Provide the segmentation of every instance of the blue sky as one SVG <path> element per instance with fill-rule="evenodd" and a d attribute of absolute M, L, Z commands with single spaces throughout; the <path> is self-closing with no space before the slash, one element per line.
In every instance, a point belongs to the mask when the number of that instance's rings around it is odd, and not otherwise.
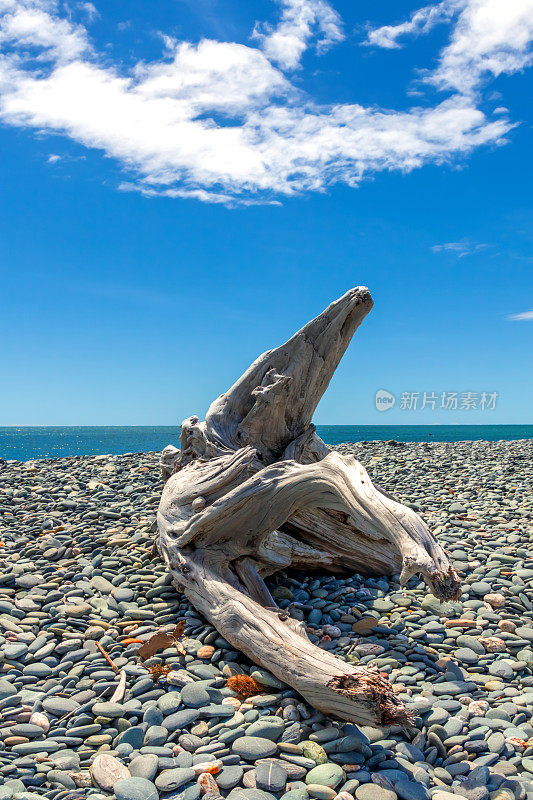
<path fill-rule="evenodd" d="M 232 3 L 227 0 L 57 4 L 49 0 L 0 0 L 0 259 L 3 293 L 3 387 L 0 396 L 0 425 L 47 424 L 172 424 L 195 412 L 203 416 L 210 401 L 231 384 L 260 352 L 277 345 L 352 285 L 368 285 L 375 300 L 318 409 L 315 420 L 321 424 L 532 423 L 532 328 L 531 94 L 530 45 L 533 32 L 532 0 L 447 0 L 424 7 L 411 2 L 327 2 L 320 0 Z M 498 392 L 495 410 L 400 409 L 401 392 Z M 382 388 L 398 397 L 395 408 L 382 414 L 375 409 L 374 394 Z"/>

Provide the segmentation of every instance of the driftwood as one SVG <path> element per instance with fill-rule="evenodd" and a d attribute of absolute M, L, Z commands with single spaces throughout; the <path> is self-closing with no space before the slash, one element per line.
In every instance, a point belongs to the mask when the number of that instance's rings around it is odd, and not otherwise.
<path fill-rule="evenodd" d="M 323 569 L 335 572 L 356 571 L 363 574 L 401 574 L 402 585 L 415 573 L 421 573 L 432 591 L 440 599 L 454 599 L 459 593 L 459 580 L 445 553 L 419 516 L 372 483 L 364 467 L 353 458 L 330 450 L 316 433 L 310 420 L 353 334 L 374 303 L 366 287 L 353 288 L 280 347 L 262 354 L 232 388 L 213 402 L 203 423 L 194 416 L 182 422 L 181 449 L 170 446 L 162 454 L 162 472 L 166 480 L 157 516 L 159 549 L 172 573 L 174 583 L 234 647 L 296 689 L 316 708 L 336 717 L 370 725 L 405 723 L 409 717 L 389 684 L 376 670 L 351 665 L 309 642 L 304 626 L 276 606 L 263 578 L 283 568 Z"/>

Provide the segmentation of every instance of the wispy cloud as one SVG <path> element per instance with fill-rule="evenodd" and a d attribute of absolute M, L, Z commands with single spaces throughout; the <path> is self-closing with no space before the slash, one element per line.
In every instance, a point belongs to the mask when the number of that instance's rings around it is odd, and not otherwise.
<path fill-rule="evenodd" d="M 274 27 L 268 24 L 256 23 L 252 36 L 260 42 L 262 48 L 270 60 L 275 62 L 285 69 L 293 69 L 299 66 L 301 58 L 311 40 L 316 39 L 316 48 L 319 53 L 324 52 L 336 43 L 343 41 L 344 36 L 341 18 L 335 10 L 325 0 L 279 0 L 283 9 L 280 22 Z"/>
<path fill-rule="evenodd" d="M 86 16 L 89 22 L 93 22 L 94 20 L 99 19 L 101 15 L 95 5 L 91 2 L 82 2 L 77 6 Z"/>
<path fill-rule="evenodd" d="M 533 8 L 531 0 L 443 0 L 441 2 L 423 7 L 412 14 L 409 20 L 393 26 L 382 26 L 369 31 L 365 44 L 389 49 L 400 47 L 402 38 L 408 35 L 415 36 L 426 34 L 439 23 L 455 21 L 449 44 L 442 50 L 436 70 L 425 73 L 425 80 L 443 90 L 453 90 L 465 94 L 474 92 L 479 89 L 482 80 L 505 73 L 509 74 L 521 70 L 530 64 L 532 56 L 531 45 L 533 37 Z"/>
<path fill-rule="evenodd" d="M 52 0 L 0 0 L 0 44 L 5 52 L 0 62 L 0 120 L 8 124 L 62 135 L 117 160 L 127 174 L 122 188 L 134 188 L 150 196 L 188 197 L 207 202 L 226 203 L 278 202 L 281 197 L 308 191 L 322 191 L 338 181 L 354 187 L 366 177 L 380 171 L 399 170 L 406 172 L 430 163 L 441 163 L 461 158 L 480 146 L 502 144 L 513 125 L 505 114 L 487 118 L 473 93 L 451 90 L 437 103 L 399 111 L 350 103 L 318 104 L 293 83 L 290 76 L 307 47 L 322 51 L 343 39 L 342 24 L 336 11 L 324 0 L 282 0 L 279 25 L 256 29 L 251 44 L 204 39 L 196 43 L 167 38 L 160 58 L 148 63 L 139 60 L 132 70 L 111 62 L 108 49 L 101 55 L 93 46 L 86 27 L 61 15 L 60 6 Z M 524 31 L 516 37 L 511 23 L 496 31 L 500 52 L 505 41 L 507 56 L 505 71 L 510 72 L 524 64 Z M 452 30 L 449 48 L 472 29 L 474 0 L 469 0 Z M 443 65 L 452 63 L 452 56 L 444 50 L 433 80 L 443 88 L 456 86 Z M 476 0 L 479 10 L 496 0 Z M 522 5 L 523 0 L 508 0 L 505 6 Z M 489 50 L 487 42 L 476 51 Z"/>
<path fill-rule="evenodd" d="M 61 160 L 61 156 L 57 154 L 50 154 L 46 160 L 47 163 L 52 164 L 56 163 Z"/>
<path fill-rule="evenodd" d="M 513 321 L 533 321 L 533 310 L 528 311 L 510 315 L 507 318 L 508 320 Z"/>
<path fill-rule="evenodd" d="M 456 14 L 459 8 L 464 7 L 466 0 L 443 0 L 438 3 L 424 7 L 414 12 L 408 20 L 396 25 L 387 25 L 372 29 L 368 33 L 365 44 L 387 49 L 397 49 L 403 46 L 402 38 L 406 36 L 416 36 L 428 33 L 434 27 L 439 24 L 450 21 Z"/>
<path fill-rule="evenodd" d="M 489 245 L 485 243 L 477 243 L 466 241 L 461 241 L 459 242 L 451 242 L 433 245 L 431 248 L 432 252 L 437 253 L 448 252 L 456 254 L 460 258 L 480 252 L 487 249 Z"/>

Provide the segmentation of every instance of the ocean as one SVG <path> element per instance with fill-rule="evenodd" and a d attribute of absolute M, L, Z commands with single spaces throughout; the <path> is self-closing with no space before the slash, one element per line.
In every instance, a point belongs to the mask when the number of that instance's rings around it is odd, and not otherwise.
<path fill-rule="evenodd" d="M 0 427 L 0 458 L 24 461 L 35 459 L 88 455 L 113 454 L 159 451 L 169 444 L 179 445 L 179 426 L 87 426 L 71 427 L 51 426 L 33 427 Z M 495 441 L 533 438 L 533 425 L 356 425 L 317 425 L 317 433 L 330 445 L 350 442 L 393 439 L 406 442 L 482 440 Z"/>

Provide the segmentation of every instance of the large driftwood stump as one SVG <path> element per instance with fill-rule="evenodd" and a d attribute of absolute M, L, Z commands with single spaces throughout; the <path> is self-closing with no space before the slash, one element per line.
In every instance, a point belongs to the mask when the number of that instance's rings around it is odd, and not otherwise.
<path fill-rule="evenodd" d="M 293 687 L 316 708 L 336 717 L 370 725 L 405 723 L 409 717 L 389 684 L 377 671 L 351 665 L 309 642 L 304 626 L 277 608 L 262 578 L 287 567 L 368 574 L 400 574 L 403 584 L 415 573 L 421 573 L 435 596 L 452 600 L 459 594 L 459 580 L 445 553 L 419 516 L 373 484 L 363 466 L 353 458 L 331 451 L 315 433 L 312 415 L 357 327 L 374 305 L 369 290 L 361 286 L 346 293 L 283 345 L 260 356 L 230 390 L 213 402 L 203 423 L 194 416 L 182 422 L 181 451 L 171 446 L 162 453 L 162 470 L 166 481 L 158 512 L 158 544 L 172 574 L 174 583 L 234 647 Z"/>

